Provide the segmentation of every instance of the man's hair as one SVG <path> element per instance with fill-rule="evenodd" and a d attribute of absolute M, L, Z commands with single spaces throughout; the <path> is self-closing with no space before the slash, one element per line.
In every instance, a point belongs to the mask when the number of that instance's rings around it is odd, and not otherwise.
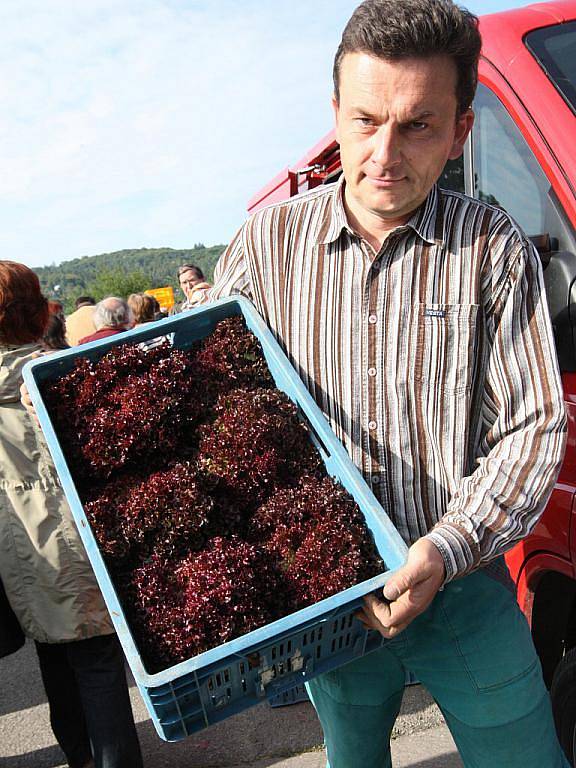
<path fill-rule="evenodd" d="M 93 321 L 97 330 L 104 328 L 124 328 L 132 322 L 132 314 L 127 302 L 120 298 L 116 297 L 107 297 L 99 302 L 94 309 Z"/>
<path fill-rule="evenodd" d="M 476 90 L 481 42 L 477 17 L 466 9 L 458 6 L 449 0 L 365 0 L 354 12 L 345 28 L 334 60 L 333 75 L 335 99 L 339 102 L 339 83 L 341 63 L 344 56 L 350 53 L 363 53 L 391 61 L 397 61 L 407 58 L 426 58 L 443 54 L 453 60 L 457 73 L 456 95 L 459 116 L 470 107 Z"/>
<path fill-rule="evenodd" d="M 178 277 L 185 272 L 192 271 L 195 275 L 198 280 L 205 280 L 204 274 L 201 268 L 195 265 L 186 264 L 178 267 Z"/>
<path fill-rule="evenodd" d="M 90 296 L 79 296 L 75 301 L 75 308 L 77 309 L 82 306 L 89 305 L 95 305 L 96 303 L 95 299 Z"/>

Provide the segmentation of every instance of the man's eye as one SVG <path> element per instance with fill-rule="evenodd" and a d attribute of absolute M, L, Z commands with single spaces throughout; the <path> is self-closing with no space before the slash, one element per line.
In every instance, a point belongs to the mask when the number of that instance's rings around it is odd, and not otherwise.
<path fill-rule="evenodd" d="M 354 117 L 354 122 L 358 125 L 362 127 L 367 127 L 373 125 L 373 122 L 371 118 L 365 117 L 356 117 L 355 119 Z"/>
<path fill-rule="evenodd" d="M 413 122 L 409 123 L 409 129 L 416 131 L 422 131 L 428 128 L 428 124 L 424 122 L 418 121 L 412 121 Z"/>

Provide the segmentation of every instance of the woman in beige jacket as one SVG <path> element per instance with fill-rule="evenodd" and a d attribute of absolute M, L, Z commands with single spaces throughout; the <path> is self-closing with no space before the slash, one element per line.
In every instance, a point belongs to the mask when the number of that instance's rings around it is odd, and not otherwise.
<path fill-rule="evenodd" d="M 70 768 L 81 768 L 93 764 L 98 768 L 141 768 L 142 762 L 130 705 L 121 650 L 41 432 L 20 403 L 21 372 L 24 364 L 42 352 L 40 343 L 48 317 L 48 309 L 35 274 L 23 265 L 0 260 L 0 574 L 8 599 L 25 634 L 36 641 L 41 671 L 49 702 L 52 726 L 57 739 L 66 754 Z"/>

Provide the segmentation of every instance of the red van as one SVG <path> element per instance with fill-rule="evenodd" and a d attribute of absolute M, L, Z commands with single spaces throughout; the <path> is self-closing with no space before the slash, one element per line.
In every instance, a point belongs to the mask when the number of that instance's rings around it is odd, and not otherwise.
<path fill-rule="evenodd" d="M 568 445 L 564 464 L 548 506 L 533 533 L 507 555 L 508 566 L 517 585 L 518 600 L 531 625 L 534 640 L 542 662 L 546 682 L 551 689 L 557 727 L 566 753 L 576 767 L 576 447 L 576 0 L 559 0 L 481 17 L 483 49 L 480 65 L 480 81 L 474 105 L 476 121 L 462 158 L 447 163 L 440 184 L 505 208 L 531 237 L 541 256 L 568 414 Z M 249 212 L 336 179 L 341 171 L 338 145 L 332 131 L 292 167 L 285 169 L 249 201 Z"/>

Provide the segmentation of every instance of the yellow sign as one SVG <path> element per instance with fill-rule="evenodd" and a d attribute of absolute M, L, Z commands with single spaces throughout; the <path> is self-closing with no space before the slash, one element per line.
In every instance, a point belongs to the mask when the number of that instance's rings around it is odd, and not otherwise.
<path fill-rule="evenodd" d="M 170 286 L 159 288 L 146 290 L 145 293 L 156 298 L 162 311 L 168 311 L 174 306 L 175 302 L 173 288 Z"/>

